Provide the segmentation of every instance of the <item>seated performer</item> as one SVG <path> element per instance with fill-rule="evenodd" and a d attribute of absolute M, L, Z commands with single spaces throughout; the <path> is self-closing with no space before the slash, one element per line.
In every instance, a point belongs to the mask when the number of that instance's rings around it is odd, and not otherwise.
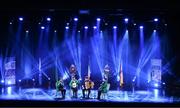
<path fill-rule="evenodd" d="M 93 83 L 87 75 L 85 78 L 85 80 L 82 86 L 83 98 L 85 98 L 85 94 L 86 90 L 88 93 L 88 97 L 87 97 L 88 99 L 91 92 L 91 90 L 94 86 L 94 81 Z"/>
<path fill-rule="evenodd" d="M 57 97 L 57 93 L 60 91 L 61 91 L 62 97 L 63 98 L 65 98 L 66 91 L 64 87 L 64 84 L 63 79 L 60 79 L 60 80 L 56 82 L 56 92 L 57 90 L 56 95 Z"/>
<path fill-rule="evenodd" d="M 69 84 L 69 85 L 73 92 L 73 97 L 77 98 L 78 87 L 79 81 L 74 77 L 72 77 L 72 79 Z"/>
<path fill-rule="evenodd" d="M 98 89 L 98 95 L 97 99 L 100 99 L 101 93 L 106 93 L 107 91 L 107 87 L 108 83 L 106 79 L 104 80 L 103 81 Z"/>

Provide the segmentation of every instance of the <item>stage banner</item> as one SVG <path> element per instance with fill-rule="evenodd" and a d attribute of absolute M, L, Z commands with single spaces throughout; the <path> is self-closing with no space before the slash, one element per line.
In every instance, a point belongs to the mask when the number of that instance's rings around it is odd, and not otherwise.
<path fill-rule="evenodd" d="M 156 82 L 161 82 L 161 69 L 162 63 L 161 59 L 151 59 L 151 81 Z"/>
<path fill-rule="evenodd" d="M 5 85 L 12 85 L 16 83 L 16 82 L 15 78 L 16 80 L 15 76 L 16 64 L 15 57 L 6 57 L 4 63 L 4 71 L 5 71 L 4 75 L 5 81 Z"/>

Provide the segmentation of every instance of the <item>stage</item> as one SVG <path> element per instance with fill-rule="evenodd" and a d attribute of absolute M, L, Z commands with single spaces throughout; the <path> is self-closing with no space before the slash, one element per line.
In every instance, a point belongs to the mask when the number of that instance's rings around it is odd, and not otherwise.
<path fill-rule="evenodd" d="M 180 98 L 176 96 L 167 96 L 166 92 L 163 90 L 154 89 L 150 90 L 135 90 L 133 91 L 111 90 L 105 95 L 103 99 L 98 100 L 97 97 L 97 90 L 92 90 L 91 92 L 90 99 L 83 99 L 82 96 L 82 91 L 78 89 L 78 98 L 72 98 L 71 95 L 70 90 L 67 90 L 65 99 L 61 99 L 61 94 L 58 94 L 58 96 L 56 96 L 56 91 L 55 89 L 29 88 L 11 87 L 7 87 L 5 88 L 1 88 L 1 93 L 0 97 L 2 105 L 10 105 L 6 102 L 11 102 L 11 105 L 19 106 L 26 105 L 24 106 L 31 105 L 29 106 L 37 105 L 33 103 L 43 102 L 37 106 L 43 106 L 45 105 L 54 103 L 54 105 L 58 104 L 62 104 L 66 106 L 73 105 L 71 104 L 79 105 L 81 104 L 91 106 L 101 105 L 105 104 L 112 105 L 116 105 L 121 103 L 125 103 L 122 105 L 126 105 L 128 102 L 128 105 L 135 104 L 142 105 L 149 104 L 153 105 L 155 104 L 162 105 L 167 104 L 171 105 L 180 102 Z"/>

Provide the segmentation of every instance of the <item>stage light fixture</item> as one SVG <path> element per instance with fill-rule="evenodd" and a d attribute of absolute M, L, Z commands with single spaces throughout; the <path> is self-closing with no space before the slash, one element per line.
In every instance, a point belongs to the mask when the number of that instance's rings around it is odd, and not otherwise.
<path fill-rule="evenodd" d="M 11 83 L 12 85 L 11 81 L 8 81 L 9 86 Z"/>
<path fill-rule="evenodd" d="M 26 30 L 26 34 L 27 33 L 30 31 Z"/>
<path fill-rule="evenodd" d="M 78 21 L 78 18 L 74 18 L 74 21 Z"/>
<path fill-rule="evenodd" d="M 79 33 L 81 32 L 79 31 L 78 31 Z"/>
<path fill-rule="evenodd" d="M 1 83 L 4 83 L 4 80 L 1 80 Z"/>
<path fill-rule="evenodd" d="M 67 26 L 64 28 L 69 29 L 69 27 Z"/>
<path fill-rule="evenodd" d="M 98 18 L 95 20 L 99 21 L 102 19 Z"/>
<path fill-rule="evenodd" d="M 126 18 L 123 20 L 127 23 L 129 19 L 127 18 Z"/>
<path fill-rule="evenodd" d="M 54 30 L 55 33 L 58 31 Z"/>
<path fill-rule="evenodd" d="M 92 28 L 96 29 L 98 27 L 95 26 Z"/>
<path fill-rule="evenodd" d="M 113 26 L 114 29 L 118 28 L 116 27 L 118 26 Z"/>
<path fill-rule="evenodd" d="M 18 18 L 20 19 L 18 20 L 23 21 L 23 18 L 21 17 Z"/>
<path fill-rule="evenodd" d="M 156 83 L 155 82 L 154 87 L 158 87 L 158 84 Z"/>
<path fill-rule="evenodd" d="M 152 30 L 155 32 L 156 32 L 156 30 Z"/>
<path fill-rule="evenodd" d="M 41 26 L 41 29 L 45 29 L 45 27 L 43 26 Z"/>
<path fill-rule="evenodd" d="M 86 29 L 88 29 L 88 26 L 83 27 Z"/>
<path fill-rule="evenodd" d="M 51 18 L 49 17 L 48 16 L 47 21 L 51 21 Z"/>
<path fill-rule="evenodd" d="M 136 26 L 136 23 L 134 23 L 134 26 Z"/>
<path fill-rule="evenodd" d="M 143 26 L 140 26 L 140 29 L 143 29 Z"/>
<path fill-rule="evenodd" d="M 8 23 L 11 25 L 12 25 L 12 22 Z"/>
<path fill-rule="evenodd" d="M 21 82 L 21 80 L 18 81 Z"/>
<path fill-rule="evenodd" d="M 155 18 L 154 21 L 157 22 L 158 20 L 158 18 Z"/>

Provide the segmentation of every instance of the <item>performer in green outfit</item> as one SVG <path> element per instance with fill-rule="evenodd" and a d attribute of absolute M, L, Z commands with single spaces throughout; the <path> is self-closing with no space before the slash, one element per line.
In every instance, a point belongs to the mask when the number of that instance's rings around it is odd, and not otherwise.
<path fill-rule="evenodd" d="M 61 79 L 57 81 L 56 84 L 56 92 L 57 90 L 56 95 L 57 97 L 57 93 L 61 91 L 62 97 L 63 98 L 65 98 L 66 91 L 64 87 L 64 84 L 63 79 Z"/>
<path fill-rule="evenodd" d="M 107 91 L 107 87 L 108 83 L 107 80 L 103 80 L 103 81 L 100 86 L 98 90 L 98 95 L 97 99 L 100 99 L 101 93 L 106 93 Z"/>
<path fill-rule="evenodd" d="M 69 85 L 73 92 L 73 97 L 77 98 L 78 87 L 79 81 L 74 77 L 73 76 L 69 84 Z"/>

